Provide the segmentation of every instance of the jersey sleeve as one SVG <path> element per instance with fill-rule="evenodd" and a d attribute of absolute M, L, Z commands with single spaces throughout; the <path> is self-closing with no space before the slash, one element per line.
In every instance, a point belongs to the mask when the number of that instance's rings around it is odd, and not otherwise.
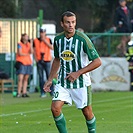
<path fill-rule="evenodd" d="M 85 43 L 83 45 L 84 52 L 88 55 L 88 58 L 91 62 L 92 61 L 97 58 L 99 58 L 99 55 L 96 50 L 93 44 L 89 38 L 87 37 L 86 36 Z"/>
<path fill-rule="evenodd" d="M 54 40 L 54 54 L 55 58 L 59 58 L 59 53 L 57 45 L 57 41 Z"/>

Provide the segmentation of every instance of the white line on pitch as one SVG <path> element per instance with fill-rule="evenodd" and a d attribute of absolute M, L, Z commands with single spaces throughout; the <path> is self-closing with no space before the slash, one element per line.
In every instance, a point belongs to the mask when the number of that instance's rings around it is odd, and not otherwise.
<path fill-rule="evenodd" d="M 39 112 L 43 111 L 50 110 L 50 108 L 46 108 L 46 109 L 33 110 L 31 111 L 19 112 L 8 114 L 1 114 L 0 117 L 4 117 L 9 116 L 18 115 L 23 113 L 24 114 L 32 113 Z M 113 99 L 103 100 L 92 103 L 94 104 L 103 102 L 107 102 L 119 100 L 131 98 L 129 96 L 127 97 L 117 98 Z M 70 106 L 65 106 L 62 108 L 66 108 Z M 74 106 L 76 105 L 71 105 Z"/>

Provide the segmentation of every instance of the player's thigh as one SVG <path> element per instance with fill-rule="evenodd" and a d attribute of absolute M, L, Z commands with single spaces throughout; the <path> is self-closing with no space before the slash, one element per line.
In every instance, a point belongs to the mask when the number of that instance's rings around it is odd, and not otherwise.
<path fill-rule="evenodd" d="M 71 92 L 72 100 L 73 100 L 75 104 L 78 109 L 82 109 L 87 106 L 91 105 L 92 101 L 92 97 L 91 86 L 86 87 L 77 89 L 73 89 Z"/>
<path fill-rule="evenodd" d="M 63 88 L 60 84 L 56 84 L 55 88 L 54 89 L 54 96 L 52 100 L 55 101 L 62 101 L 67 104 L 72 105 L 72 101 L 71 96 L 69 90 L 70 89 L 67 89 Z"/>

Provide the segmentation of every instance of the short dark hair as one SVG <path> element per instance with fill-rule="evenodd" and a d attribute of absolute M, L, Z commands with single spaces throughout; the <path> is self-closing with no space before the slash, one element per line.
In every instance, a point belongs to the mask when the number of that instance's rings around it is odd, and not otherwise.
<path fill-rule="evenodd" d="M 76 16 L 73 12 L 67 11 L 63 13 L 61 17 L 61 21 L 63 22 L 65 16 L 69 17 L 73 16 L 77 17 Z"/>

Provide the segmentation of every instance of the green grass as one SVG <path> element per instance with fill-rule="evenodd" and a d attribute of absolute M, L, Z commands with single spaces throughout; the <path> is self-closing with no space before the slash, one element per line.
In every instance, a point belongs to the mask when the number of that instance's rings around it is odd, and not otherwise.
<path fill-rule="evenodd" d="M 39 93 L 30 94 L 30 98 L 13 98 L 11 93 L 7 93 L 3 94 L 0 93 L 0 133 L 58 133 L 53 120 L 52 115 L 50 110 L 51 98 L 50 96 L 47 97 L 42 99 L 39 97 Z M 93 93 L 93 111 L 96 117 L 97 121 L 97 133 L 133 133 L 133 92 L 95 92 L 97 93 Z M 81 112 L 81 111 L 76 109 L 75 105 L 71 106 L 65 105 L 63 108 L 63 112 L 66 118 L 68 131 L 70 133 L 87 133 L 87 129 L 84 118 Z"/>

